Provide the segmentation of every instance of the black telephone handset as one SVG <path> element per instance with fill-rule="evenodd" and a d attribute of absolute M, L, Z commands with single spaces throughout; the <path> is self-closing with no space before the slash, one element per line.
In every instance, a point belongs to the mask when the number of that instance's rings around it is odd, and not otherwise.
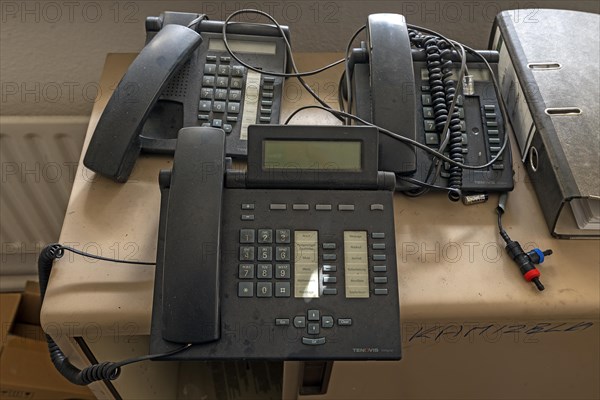
<path fill-rule="evenodd" d="M 460 94 L 457 80 L 461 64 L 457 54 L 450 49 L 443 39 L 408 28 L 403 16 L 396 14 L 373 14 L 368 17 L 367 31 L 368 39 L 360 48 L 354 49 L 349 60 L 351 87 L 352 110 L 360 118 L 425 145 L 436 151 L 440 149 L 445 121 L 450 118 L 450 139 L 443 153 L 456 162 L 471 165 L 483 165 L 499 154 L 506 135 L 500 104 L 495 92 L 490 71 L 480 57 L 468 54 L 466 60 L 472 83 L 471 92 Z M 514 188 L 510 145 L 494 164 L 482 169 L 463 169 L 444 161 L 435 184 L 460 190 L 462 194 L 510 191 Z M 430 180 L 433 158 L 429 153 L 380 133 L 379 166 L 381 170 L 394 171 L 398 176 L 396 191 L 411 191 L 420 187 L 401 178 L 405 176 L 420 181 Z M 478 54 L 490 64 L 493 71 L 497 75 L 498 52 L 479 50 Z M 457 107 L 450 113 L 450 106 L 455 96 Z"/>
<path fill-rule="evenodd" d="M 245 157 L 247 153 L 247 130 L 249 125 L 278 123 L 283 89 L 283 78 L 249 70 L 230 56 L 223 43 L 223 21 L 208 21 L 202 14 L 166 12 L 159 17 L 148 17 L 146 21 L 147 43 L 119 84 L 98 122 L 84 159 L 84 164 L 92 170 L 120 182 L 127 181 L 139 152 L 174 154 L 178 131 L 184 127 L 199 126 L 221 128 L 226 132 L 226 155 L 234 157 Z M 226 28 L 229 47 L 247 63 L 264 71 L 285 72 L 288 58 L 285 42 L 279 29 L 273 25 L 242 23 L 233 23 Z M 289 28 L 282 26 L 283 30 L 289 41 Z"/>
<path fill-rule="evenodd" d="M 179 133 L 172 171 L 161 171 L 160 180 L 161 188 L 170 188 L 167 209 L 169 217 L 166 221 L 163 259 L 165 267 L 163 278 L 163 337 L 167 340 L 180 343 L 203 343 L 217 340 L 220 334 L 219 305 L 219 280 L 221 211 L 225 162 L 225 134 L 221 129 L 205 128 L 200 136 L 195 132 L 196 128 L 184 128 Z"/>
<path fill-rule="evenodd" d="M 127 181 L 141 148 L 140 132 L 160 94 L 170 79 L 189 58 L 202 41 L 201 36 L 191 29 L 178 25 L 168 25 L 157 34 L 135 59 L 115 90 L 99 120 L 84 159 L 84 164 L 87 168 L 120 182 Z"/>
<path fill-rule="evenodd" d="M 371 109 L 370 121 L 374 122 L 381 127 L 396 132 L 400 131 L 402 135 L 411 139 L 416 140 L 414 81 L 412 62 L 410 55 L 410 45 L 407 27 L 404 16 L 397 14 L 373 14 L 368 16 L 367 42 L 370 71 Z M 401 174 L 410 174 L 416 172 L 416 159 L 414 146 L 408 145 L 386 135 L 379 133 L 380 147 L 379 154 L 380 164 L 380 170 L 391 171 Z"/>

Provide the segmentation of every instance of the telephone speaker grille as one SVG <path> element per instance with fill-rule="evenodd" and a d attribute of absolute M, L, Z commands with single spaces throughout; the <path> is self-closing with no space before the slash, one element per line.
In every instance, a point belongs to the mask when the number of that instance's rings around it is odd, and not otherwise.
<path fill-rule="evenodd" d="M 187 62 L 173 77 L 168 84 L 164 90 L 161 95 L 161 99 L 184 99 L 187 93 L 187 89 L 189 84 L 190 66 L 190 62 Z"/>

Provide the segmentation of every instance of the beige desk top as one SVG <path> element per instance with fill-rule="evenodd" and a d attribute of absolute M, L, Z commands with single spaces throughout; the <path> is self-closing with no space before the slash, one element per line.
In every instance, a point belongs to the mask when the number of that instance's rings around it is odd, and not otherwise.
<path fill-rule="evenodd" d="M 479 321 L 587 319 L 597 321 L 600 311 L 600 241 L 560 241 L 550 237 L 527 174 L 515 159 L 516 187 L 510 198 L 504 224 L 511 237 L 521 243 L 526 250 L 536 246 L 542 249 L 551 248 L 555 251 L 540 268 L 546 289 L 541 293 L 522 279 L 517 267 L 505 253 L 497 230 L 495 208 L 498 199 L 494 196 L 486 203 L 470 207 L 448 201 L 445 194 L 429 194 L 416 200 L 399 194 L 395 198 L 395 214 L 401 315 L 403 322 L 442 321 Z M 171 157 L 140 156 L 131 177 L 125 185 L 95 175 L 80 164 L 70 199 L 60 239 L 61 243 L 108 257 L 154 261 L 159 217 L 159 190 L 157 180 L 159 169 L 170 167 Z M 101 328 L 101 335 L 149 335 L 153 289 L 154 267 L 116 264 L 86 259 L 69 254 L 55 263 L 42 313 L 42 322 L 52 333 L 57 327 L 70 336 L 86 335 L 89 327 Z M 133 54 L 114 54 L 108 56 L 101 82 L 102 93 L 93 110 L 84 147 L 86 148 L 99 116 L 116 84 L 133 58 Z M 307 80 L 331 105 L 337 104 L 337 84 L 341 70 L 337 68 Z M 297 107 L 315 102 L 295 80 L 287 80 L 282 121 Z M 318 124 L 337 123 L 336 119 L 324 112 L 312 110 L 299 114 L 293 124 Z M 297 61 L 301 71 L 336 59 L 337 54 L 298 54 Z"/>

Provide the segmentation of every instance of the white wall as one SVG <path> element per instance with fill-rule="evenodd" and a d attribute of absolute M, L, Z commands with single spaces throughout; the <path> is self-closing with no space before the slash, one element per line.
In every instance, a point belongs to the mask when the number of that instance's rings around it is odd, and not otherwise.
<path fill-rule="evenodd" d="M 362 1 L 358 0 L 336 1 L 299 0 L 293 1 L 125 1 L 3 1 L 1 1 L 0 62 L 2 93 L 0 113 L 4 115 L 86 115 L 90 113 L 96 93 L 96 85 L 103 66 L 105 55 L 110 52 L 138 52 L 143 45 L 145 36 L 144 21 L 146 16 L 156 15 L 165 10 L 205 12 L 213 19 L 224 19 L 231 11 L 242 8 L 256 8 L 272 13 L 280 23 L 291 25 L 293 46 L 298 51 L 341 51 L 352 32 L 364 23 L 368 14 L 376 12 L 393 12 L 405 14 L 410 22 L 432 28 L 455 39 L 480 48 L 486 47 L 493 18 L 500 9 L 529 8 L 566 8 L 599 13 L 598 0 L 549 0 L 527 1 L 514 0 L 398 1 Z M 518 17 L 536 21 L 535 13 L 522 12 Z M 245 18 L 258 21 L 253 15 Z"/>

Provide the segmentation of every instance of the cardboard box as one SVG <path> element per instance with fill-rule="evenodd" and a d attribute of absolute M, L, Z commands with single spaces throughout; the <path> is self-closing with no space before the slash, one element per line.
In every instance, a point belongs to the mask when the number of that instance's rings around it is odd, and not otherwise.
<path fill-rule="evenodd" d="M 72 400 L 77 399 L 90 400 L 95 398 L 87 387 L 83 387 L 71 384 L 55 370 L 50 358 L 44 333 L 39 325 L 40 300 L 39 287 L 36 282 L 28 282 L 25 289 L 24 293 L 16 293 L 0 294 L 0 400 L 27 399 Z"/>

